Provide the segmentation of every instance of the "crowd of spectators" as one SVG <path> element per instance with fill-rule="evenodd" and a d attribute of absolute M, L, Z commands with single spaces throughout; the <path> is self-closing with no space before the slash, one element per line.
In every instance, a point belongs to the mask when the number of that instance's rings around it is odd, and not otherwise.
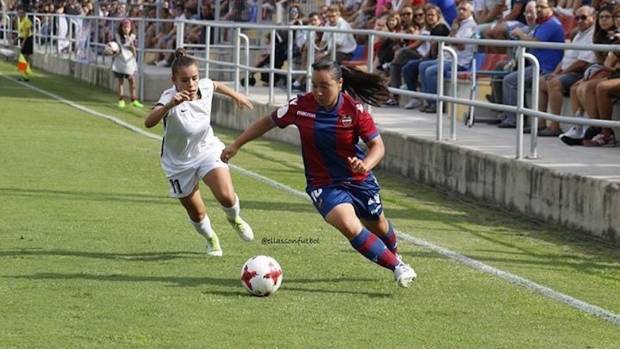
<path fill-rule="evenodd" d="M 581 44 L 599 43 L 606 44 L 620 43 L 620 6 L 613 0 L 475 0 L 471 2 L 464 0 L 335 0 L 328 6 L 317 6 L 316 11 L 304 14 L 308 1 L 304 1 L 304 6 L 294 2 L 280 1 L 286 8 L 283 24 L 325 26 L 343 29 L 372 29 L 393 33 L 405 33 L 462 38 L 480 38 L 561 43 L 570 42 Z M 615 52 L 601 52 L 549 49 L 527 50 L 539 59 L 540 65 L 540 110 L 560 114 L 564 97 L 571 98 L 573 115 L 597 119 L 611 119 L 614 96 L 620 96 L 620 61 Z M 403 40 L 378 36 L 374 47 L 376 71 L 383 72 L 391 87 L 431 93 L 435 93 L 437 77 L 449 75 L 449 63 L 444 64 L 444 72 L 437 72 L 437 44 L 422 40 Z M 33 1 L 36 12 L 93 15 L 115 18 L 132 17 L 210 20 L 215 19 L 214 0 L 164 1 L 157 10 L 155 0 L 101 1 L 97 10 L 91 0 Z M 315 41 L 310 44 L 307 31 L 296 30 L 294 34 L 294 67 L 305 67 L 309 45 L 315 45 L 316 60 L 332 54 L 335 49 L 337 62 L 351 62 L 359 52 L 368 51 L 366 37 L 344 33 L 316 32 Z M 499 47 L 485 47 L 482 40 L 479 45 L 456 45 L 458 71 L 470 70 L 475 53 L 498 54 L 506 60 L 497 61 L 497 69 L 505 71 L 493 94 L 486 96 L 492 102 L 515 105 L 517 96 L 517 77 L 512 50 Z M 615 137 L 611 129 L 582 128 L 576 127 L 563 131 L 559 124 L 539 119 L 540 136 L 556 136 L 569 145 L 606 146 L 615 144 Z M 236 0 L 220 1 L 220 19 L 238 21 L 274 20 L 276 1 Z M 152 22 L 146 26 L 145 47 L 172 51 L 176 44 L 176 27 L 173 22 L 159 23 Z M 429 113 L 436 112 L 435 101 L 412 99 L 404 103 L 395 95 L 387 102 L 388 106 L 416 109 Z M 281 67 L 288 58 L 287 32 L 278 32 L 276 36 L 276 66 Z M 207 40 L 204 26 L 188 25 L 185 31 L 184 43 L 203 44 Z M 516 128 L 515 113 L 502 113 L 498 126 L 502 128 Z M 154 55 L 149 61 L 160 66 L 170 66 L 172 56 L 163 52 Z M 105 42 L 113 32 L 114 25 L 101 22 L 99 42 Z M 255 66 L 263 66 L 269 63 L 269 52 L 264 52 Z M 292 86 L 298 89 L 305 89 L 305 77 L 297 78 Z M 530 84 L 533 74 L 531 66 L 525 70 L 526 84 Z M 3 0 L 10 10 L 18 4 L 13 0 Z M 257 81 L 252 77 L 247 83 L 253 84 Z M 266 35 L 266 44 L 272 36 Z"/>

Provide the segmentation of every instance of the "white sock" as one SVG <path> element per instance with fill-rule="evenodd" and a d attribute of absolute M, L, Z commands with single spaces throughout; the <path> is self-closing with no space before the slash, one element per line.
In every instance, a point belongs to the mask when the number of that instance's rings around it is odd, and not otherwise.
<path fill-rule="evenodd" d="M 199 234 L 206 238 L 208 238 L 212 237 L 213 233 L 213 229 L 212 229 L 209 217 L 206 214 L 202 221 L 197 223 L 190 219 L 191 220 L 189 220 Z"/>
<path fill-rule="evenodd" d="M 229 221 L 233 221 L 239 217 L 240 211 L 239 198 L 235 194 L 235 203 L 232 207 L 226 208 L 228 207 L 221 206 L 221 207 Z"/>

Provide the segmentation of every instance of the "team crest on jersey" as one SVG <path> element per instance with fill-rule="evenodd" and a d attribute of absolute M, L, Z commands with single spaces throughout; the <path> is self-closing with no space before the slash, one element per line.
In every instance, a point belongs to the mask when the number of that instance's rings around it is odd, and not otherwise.
<path fill-rule="evenodd" d="M 353 118 L 352 117 L 351 115 L 345 115 L 340 118 L 340 120 L 341 124 L 346 127 L 350 126 L 352 123 Z"/>

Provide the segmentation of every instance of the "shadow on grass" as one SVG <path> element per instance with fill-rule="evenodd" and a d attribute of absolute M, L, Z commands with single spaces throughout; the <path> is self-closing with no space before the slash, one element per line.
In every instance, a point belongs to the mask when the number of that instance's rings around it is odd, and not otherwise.
<path fill-rule="evenodd" d="M 140 262 L 155 261 L 165 261 L 179 259 L 204 259 L 205 254 L 200 252 L 184 252 L 180 251 L 162 252 L 132 253 L 91 252 L 62 250 L 50 250 L 29 249 L 25 250 L 0 251 L 0 257 L 16 257 L 33 256 L 37 257 L 42 256 L 73 257 L 111 260 L 134 261 Z"/>
<path fill-rule="evenodd" d="M 158 283 L 167 283 L 174 287 L 193 287 L 207 285 L 241 288 L 239 279 L 210 277 L 155 276 L 140 276 L 113 274 L 100 274 L 78 273 L 69 274 L 57 273 L 37 273 L 30 275 L 5 275 L 0 277 L 7 278 L 34 280 L 79 280 L 105 282 Z M 362 278 L 361 279 L 351 278 L 339 278 L 335 279 L 285 279 L 285 290 L 312 293 L 337 294 L 366 295 L 369 297 L 376 298 L 392 297 L 391 293 L 368 292 L 361 290 L 328 289 L 323 287 L 314 288 L 310 285 L 314 283 L 341 283 L 370 282 L 380 283 L 380 281 Z M 202 294 L 212 294 L 228 296 L 233 296 L 248 295 L 239 291 L 203 291 Z M 301 284 L 303 287 L 294 286 Z"/>

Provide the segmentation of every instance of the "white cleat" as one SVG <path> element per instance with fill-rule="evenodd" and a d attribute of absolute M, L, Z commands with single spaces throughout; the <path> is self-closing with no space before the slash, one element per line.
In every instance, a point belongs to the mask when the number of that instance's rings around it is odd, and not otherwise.
<path fill-rule="evenodd" d="M 206 248 L 207 252 L 207 255 L 215 257 L 220 257 L 224 254 L 220 246 L 219 240 L 216 234 L 214 232 L 211 238 L 207 238 L 207 244 Z"/>
<path fill-rule="evenodd" d="M 247 241 L 252 241 L 254 237 L 253 231 L 249 224 L 242 219 L 241 217 L 238 217 L 234 220 L 229 220 L 229 222 L 238 234 L 242 240 Z"/>
<path fill-rule="evenodd" d="M 408 288 L 412 282 L 416 279 L 417 275 L 413 269 L 408 265 L 404 263 L 400 263 L 394 270 L 394 276 L 399 286 L 404 288 Z"/>

